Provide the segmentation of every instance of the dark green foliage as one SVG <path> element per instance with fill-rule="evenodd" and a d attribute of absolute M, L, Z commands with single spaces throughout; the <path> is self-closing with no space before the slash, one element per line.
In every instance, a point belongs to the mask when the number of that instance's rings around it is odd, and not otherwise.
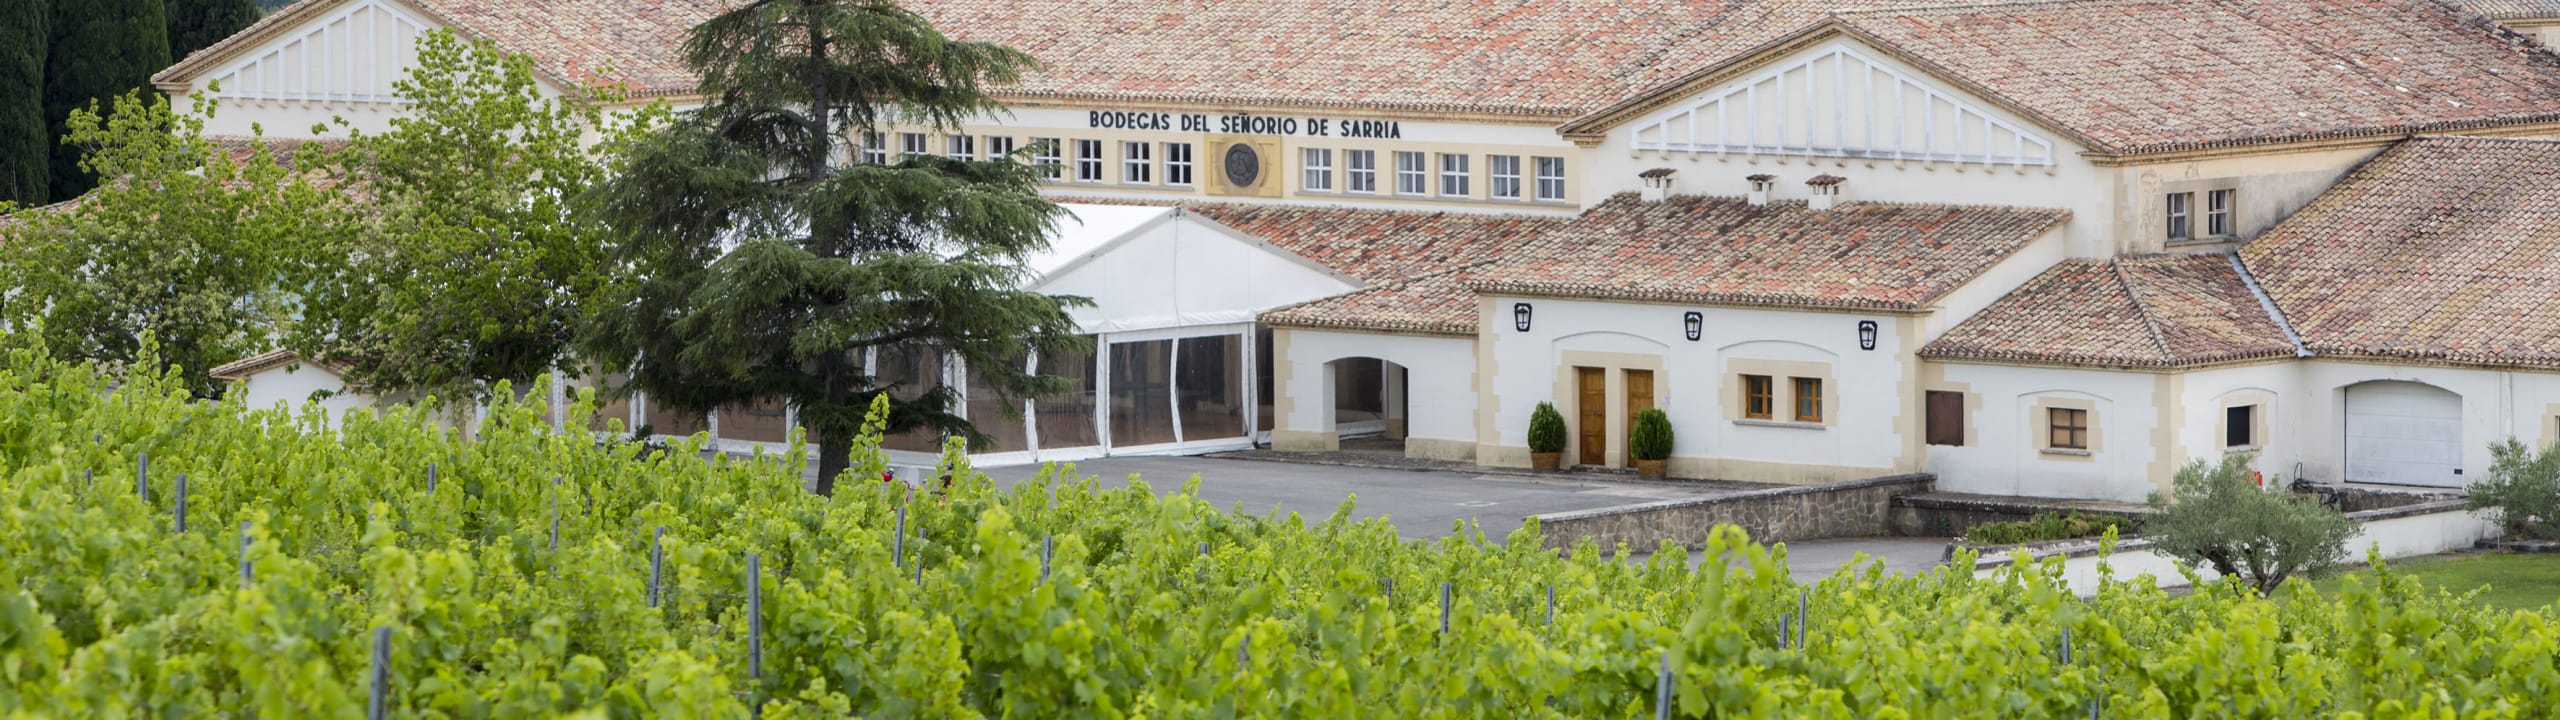
<path fill-rule="evenodd" d="M 1974 526 L 1965 531 L 1965 539 L 1975 545 L 2001 545 L 2103 536 L 2110 529 L 2123 533 L 2130 531 L 2130 522 L 2123 518 L 2103 515 L 2087 516 L 2075 511 L 2067 514 L 2040 513 L 2025 521 L 1987 523 Z"/>
<path fill-rule="evenodd" d="M 1666 413 L 1656 407 L 1638 412 L 1630 437 L 1630 451 L 1636 460 L 1663 460 L 1670 457 L 1674 442 L 1673 430 Z"/>
<path fill-rule="evenodd" d="M 2189 564 L 2210 566 L 2225 577 L 2246 580 L 2264 594 L 2289 577 L 2322 569 L 2338 562 L 2347 554 L 2343 544 L 2357 532 L 2357 523 L 2313 500 L 2281 492 L 2271 493 L 2259 488 L 2248 465 L 2253 456 L 2235 453 L 2215 467 L 2193 460 L 2173 477 L 2174 503 L 2154 492 L 2151 503 L 2162 510 L 2144 523 L 2144 534 L 2153 540 L 2155 548 Z"/>
<path fill-rule="evenodd" d="M 256 0 L 164 0 L 168 42 L 171 59 L 177 60 L 228 37 L 258 20 L 262 13 Z"/>
<path fill-rule="evenodd" d="M 1013 161 L 969 162 L 928 155 L 891 165 L 847 165 L 838 140 L 891 122 L 907 129 L 942 129 L 1002 109 L 982 86 L 1012 82 L 1033 63 L 1026 55 L 1000 46 L 952 41 L 915 14 L 880 0 L 755 0 L 696 27 L 685 47 L 685 60 L 701 77 L 706 104 L 632 147 L 587 199 L 619 236 L 613 263 L 621 280 L 580 342 L 595 359 L 627 372 L 652 403 L 689 411 L 752 400 L 788 399 L 819 436 L 821 491 L 831 491 L 872 397 L 890 396 L 889 432 L 931 427 L 987 448 L 990 440 L 959 416 L 954 387 L 887 387 L 860 363 L 866 348 L 924 344 L 961 359 L 978 382 L 1009 399 L 1056 390 L 1064 380 L 1023 373 L 1013 357 L 1078 351 L 1087 343 L 1064 310 L 1077 301 L 1023 290 L 1028 255 L 1041 249 L 1061 210 L 1038 195 L 1034 171 Z"/>
<path fill-rule="evenodd" d="M 2493 460 L 2485 478 L 2469 487 L 2469 506 L 2474 509 L 2495 509 L 2502 529 L 2509 537 L 2524 539 L 2560 539 L 2560 446 L 2547 446 L 2538 451 L 2510 438 L 2491 446 Z"/>
<path fill-rule="evenodd" d="M 1533 411 L 1527 437 L 1528 445 L 1533 453 L 1554 453 L 1561 452 L 1567 441 L 1567 430 L 1564 418 L 1551 402 L 1540 402 Z"/>
<path fill-rule="evenodd" d="M 41 204 L 49 200 L 52 136 L 44 112 L 44 74 L 50 30 L 49 4 L 40 0 L 10 0 L 0 3 L 0 203 Z"/>
<path fill-rule="evenodd" d="M 46 67 L 43 111 L 49 127 L 48 138 L 64 138 L 69 132 L 68 118 L 75 109 L 100 107 L 131 91 L 146 90 L 149 76 L 171 64 L 163 0 L 62 0 L 53 4 L 51 43 Z M 81 166 L 83 149 L 66 144 L 51 145 L 51 201 L 74 198 L 97 184 L 93 174 Z"/>

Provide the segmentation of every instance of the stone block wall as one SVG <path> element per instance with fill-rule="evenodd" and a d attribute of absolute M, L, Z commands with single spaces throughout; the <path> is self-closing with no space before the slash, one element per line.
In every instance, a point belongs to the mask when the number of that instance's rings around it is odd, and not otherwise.
<path fill-rule="evenodd" d="M 1842 537 L 1891 535 L 1891 506 L 1894 497 L 1932 491 L 1936 476 L 1929 474 L 1908 474 L 1821 485 L 1778 488 L 1717 497 L 1675 500 L 1536 516 L 1549 546 L 1566 549 L 1588 537 L 1605 549 L 1624 541 L 1635 549 L 1650 550 L 1665 540 L 1687 547 L 1700 547 L 1717 524 L 1735 524 L 1763 543 Z"/>

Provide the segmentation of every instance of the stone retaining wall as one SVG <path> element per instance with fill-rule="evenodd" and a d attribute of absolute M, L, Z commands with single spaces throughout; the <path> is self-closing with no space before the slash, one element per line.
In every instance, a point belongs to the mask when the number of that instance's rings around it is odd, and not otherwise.
<path fill-rule="evenodd" d="M 1665 540 L 1687 547 L 1702 547 L 1710 530 L 1720 523 L 1743 527 L 1758 542 L 1779 542 L 1841 537 L 1883 536 L 1891 534 L 1890 509 L 1894 497 L 1932 491 L 1936 476 L 1929 474 L 1906 474 L 1822 485 L 1777 488 L 1709 498 L 1684 499 L 1535 516 L 1550 546 L 1567 549 L 1587 537 L 1607 549 L 1622 541 L 1634 548 L 1650 550 Z"/>

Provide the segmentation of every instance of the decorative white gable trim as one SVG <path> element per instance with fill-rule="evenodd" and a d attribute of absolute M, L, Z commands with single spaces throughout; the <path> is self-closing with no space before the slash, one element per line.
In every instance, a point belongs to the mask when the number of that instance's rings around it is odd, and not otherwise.
<path fill-rule="evenodd" d="M 1943 91 L 1853 49 L 1838 46 L 1739 81 L 1670 110 L 1661 120 L 1637 126 L 1628 136 L 1632 151 L 1678 152 L 1937 161 L 1999 165 L 2051 167 L 2056 162 L 2051 139 L 1998 118 L 1965 97 Z"/>
<path fill-rule="evenodd" d="M 398 103 L 392 87 L 415 61 L 417 35 L 438 27 L 381 0 L 362 0 L 342 6 L 334 13 L 314 19 L 208 73 L 219 83 L 221 97 L 232 99 L 333 102 Z"/>

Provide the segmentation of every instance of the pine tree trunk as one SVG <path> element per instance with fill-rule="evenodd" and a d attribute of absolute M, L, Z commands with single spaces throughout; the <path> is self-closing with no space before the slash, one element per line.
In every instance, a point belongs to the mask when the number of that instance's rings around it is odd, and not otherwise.
<path fill-rule="evenodd" d="M 850 448 L 860 430 L 856 415 L 850 411 L 851 398 L 845 353 L 839 352 L 821 358 L 816 371 L 820 374 L 824 412 L 819 413 L 819 477 L 813 488 L 818 495 L 832 496 L 837 478 L 850 468 Z"/>

